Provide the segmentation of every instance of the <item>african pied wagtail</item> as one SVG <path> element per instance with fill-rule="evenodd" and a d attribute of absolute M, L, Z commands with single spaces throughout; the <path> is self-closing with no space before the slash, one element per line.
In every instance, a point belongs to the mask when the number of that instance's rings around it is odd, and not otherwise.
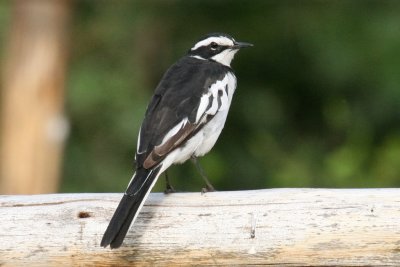
<path fill-rule="evenodd" d="M 101 246 L 115 248 L 120 247 L 133 220 L 135 220 L 147 197 L 158 178 L 172 164 L 182 163 L 189 159 L 204 155 L 209 152 L 216 142 L 224 126 L 233 95 L 236 88 L 236 78 L 230 66 L 235 54 L 242 48 L 252 46 L 251 44 L 235 41 L 229 34 L 215 33 L 204 37 L 193 46 L 186 55 L 168 69 L 157 87 L 148 107 L 139 133 L 136 156 L 136 170 L 113 216 L 101 242 Z"/>

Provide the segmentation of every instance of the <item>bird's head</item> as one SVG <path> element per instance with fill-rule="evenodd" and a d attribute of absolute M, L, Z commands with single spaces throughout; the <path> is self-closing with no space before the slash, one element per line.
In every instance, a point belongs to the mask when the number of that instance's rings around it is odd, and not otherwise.
<path fill-rule="evenodd" d="M 202 38 L 189 50 L 188 54 L 193 57 L 204 60 L 209 60 L 214 61 L 227 66 L 230 66 L 232 59 L 233 61 L 234 56 L 239 49 L 252 46 L 252 44 L 243 42 L 238 42 L 233 38 L 227 34 L 219 33 L 213 33 L 207 35 Z"/>

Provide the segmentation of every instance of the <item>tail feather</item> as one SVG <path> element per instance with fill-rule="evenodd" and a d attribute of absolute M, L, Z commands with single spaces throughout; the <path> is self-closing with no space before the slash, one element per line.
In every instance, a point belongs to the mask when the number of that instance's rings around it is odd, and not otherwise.
<path fill-rule="evenodd" d="M 106 248 L 109 244 L 111 248 L 116 248 L 120 247 L 129 229 L 131 224 L 136 218 L 142 206 L 155 183 L 159 175 L 161 165 L 151 170 L 141 169 L 137 170 L 132 179 L 113 216 L 104 234 L 100 245 Z"/>

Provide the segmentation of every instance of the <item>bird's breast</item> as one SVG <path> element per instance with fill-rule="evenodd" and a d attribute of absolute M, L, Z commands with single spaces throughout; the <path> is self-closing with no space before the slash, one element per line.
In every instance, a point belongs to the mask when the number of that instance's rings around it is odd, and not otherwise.
<path fill-rule="evenodd" d="M 202 128 L 193 136 L 188 139 L 184 144 L 170 153 L 164 160 L 162 172 L 172 164 L 182 163 L 189 159 L 193 155 L 198 156 L 202 156 L 209 152 L 215 144 L 224 126 L 234 92 L 236 88 L 236 78 L 233 73 L 230 72 L 225 75 L 223 79 L 216 82 L 210 86 L 208 91 L 203 96 L 199 105 L 197 119 L 196 123 L 202 123 L 202 119 L 207 119 L 210 115 L 212 118 L 206 122 Z"/>
<path fill-rule="evenodd" d="M 233 73 L 229 72 L 222 80 L 217 82 L 210 86 L 209 90 L 209 94 L 213 96 L 212 99 L 212 103 L 208 103 L 209 108 L 206 111 L 206 113 L 214 117 L 204 125 L 204 127 L 196 134 L 201 136 L 201 141 L 198 146 L 194 153 L 196 157 L 197 156 L 202 156 L 210 151 L 215 144 L 225 124 L 228 113 L 231 103 L 234 92 L 236 88 L 236 78 Z"/>

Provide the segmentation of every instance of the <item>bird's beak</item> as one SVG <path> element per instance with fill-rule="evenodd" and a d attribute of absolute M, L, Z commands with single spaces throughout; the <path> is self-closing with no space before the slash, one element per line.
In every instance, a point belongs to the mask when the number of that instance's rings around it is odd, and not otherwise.
<path fill-rule="evenodd" d="M 235 42 L 232 48 L 235 49 L 239 49 L 243 48 L 252 47 L 253 45 L 253 44 L 245 42 Z"/>

